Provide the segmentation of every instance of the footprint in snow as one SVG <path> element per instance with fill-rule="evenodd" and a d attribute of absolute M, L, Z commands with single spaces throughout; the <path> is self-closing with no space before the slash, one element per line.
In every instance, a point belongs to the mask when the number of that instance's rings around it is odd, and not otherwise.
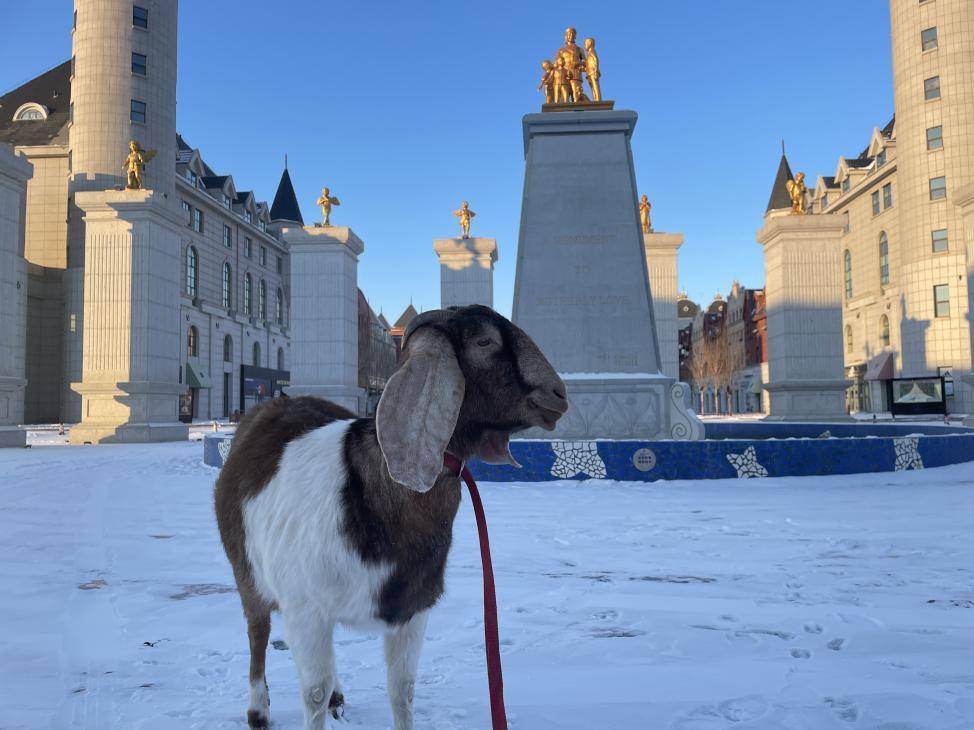
<path fill-rule="evenodd" d="M 804 632 L 811 634 L 821 634 L 823 631 L 823 627 L 816 623 L 806 623 L 804 626 Z"/>
<path fill-rule="evenodd" d="M 856 704 L 852 700 L 844 698 L 837 698 L 828 696 L 823 698 L 823 702 L 831 708 L 832 708 L 839 719 L 849 722 L 856 722 L 859 717 L 859 710 Z"/>
<path fill-rule="evenodd" d="M 838 651 L 842 650 L 845 642 L 845 638 L 834 638 L 827 643 L 827 648 L 834 651 Z"/>
<path fill-rule="evenodd" d="M 790 653 L 793 658 L 800 659 L 807 659 L 811 657 L 811 653 L 809 650 L 800 648 L 792 648 Z"/>

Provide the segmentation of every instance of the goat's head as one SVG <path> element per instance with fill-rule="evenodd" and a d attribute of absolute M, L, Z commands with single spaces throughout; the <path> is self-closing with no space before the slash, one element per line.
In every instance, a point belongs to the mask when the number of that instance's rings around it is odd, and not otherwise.
<path fill-rule="evenodd" d="M 551 431 L 568 407 L 564 383 L 530 337 L 509 321 L 486 306 L 475 305 L 427 312 L 413 318 L 403 338 L 403 361 L 386 386 L 377 409 L 376 424 L 379 443 L 393 480 L 421 493 L 430 490 L 442 468 L 445 450 L 461 458 L 476 457 L 489 463 L 509 463 L 517 465 L 509 451 L 509 434 L 535 425 Z"/>

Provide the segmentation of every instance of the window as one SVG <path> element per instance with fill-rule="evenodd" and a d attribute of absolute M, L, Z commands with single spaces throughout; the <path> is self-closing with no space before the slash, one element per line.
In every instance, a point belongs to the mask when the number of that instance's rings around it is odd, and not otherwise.
<path fill-rule="evenodd" d="M 132 54 L 132 65 L 131 69 L 133 74 L 144 76 L 147 76 L 147 59 L 146 55 L 134 52 Z"/>
<path fill-rule="evenodd" d="M 133 122 L 145 124 L 146 120 L 146 103 L 133 99 L 132 98 L 130 106 L 130 121 Z"/>
<path fill-rule="evenodd" d="M 949 285 L 944 284 L 934 286 L 934 313 L 935 317 L 949 317 L 950 313 L 949 304 L 950 304 Z"/>
<path fill-rule="evenodd" d="M 821 211 L 823 211 L 827 208 L 828 204 L 828 194 L 826 193 L 822 195 L 821 202 Z"/>
<path fill-rule="evenodd" d="M 224 263 L 223 270 L 223 280 L 222 299 L 223 307 L 228 309 L 231 307 L 232 291 L 232 269 L 230 263 Z"/>
<path fill-rule="evenodd" d="M 876 158 L 877 167 L 881 167 L 885 165 L 887 161 L 887 152 L 885 148 L 879 152 Z"/>
<path fill-rule="evenodd" d="M 843 212 L 843 228 L 845 233 L 849 233 L 851 228 L 850 219 L 850 214 L 848 210 Z"/>
<path fill-rule="evenodd" d="M 244 214 L 244 218 L 247 223 L 252 224 L 252 214 L 250 210 L 245 210 Z"/>
<path fill-rule="evenodd" d="M 252 258 L 252 242 L 249 237 L 245 237 L 245 256 L 248 258 Z"/>
<path fill-rule="evenodd" d="M 231 200 L 229 196 L 222 192 L 222 203 L 226 209 L 231 209 Z"/>
<path fill-rule="evenodd" d="M 932 243 L 932 249 L 934 253 L 945 252 L 949 250 L 948 233 L 947 229 L 933 230 L 931 235 Z"/>
<path fill-rule="evenodd" d="M 186 293 L 191 297 L 196 298 L 198 290 L 199 270 L 198 251 L 192 246 L 187 247 L 186 262 Z"/>
<path fill-rule="evenodd" d="M 245 275 L 244 284 L 244 290 L 243 309 L 245 315 L 251 315 L 253 310 L 252 303 L 253 305 L 252 296 L 252 278 L 249 273 Z"/>
<path fill-rule="evenodd" d="M 927 150 L 941 149 L 943 147 L 942 126 L 936 126 L 926 129 Z"/>
<path fill-rule="evenodd" d="M 845 335 L 846 353 L 853 353 L 853 338 L 852 329 L 850 325 L 846 325 L 845 330 Z"/>
<path fill-rule="evenodd" d="M 935 49 L 938 47 L 937 36 L 937 27 L 931 27 L 921 31 L 921 41 L 922 51 L 927 51 Z"/>
<path fill-rule="evenodd" d="M 927 79 L 924 82 L 924 96 L 925 100 L 930 100 L 939 99 L 941 95 L 940 88 L 940 80 L 938 75 Z"/>
<path fill-rule="evenodd" d="M 232 247 L 232 230 L 229 225 L 225 224 L 223 226 L 223 243 L 225 247 L 230 248 Z"/>
<path fill-rule="evenodd" d="M 879 249 L 880 259 L 880 281 L 881 285 L 889 285 L 889 251 L 888 238 L 886 232 L 881 232 Z"/>
<path fill-rule="evenodd" d="M 73 22 L 72 29 L 76 31 L 77 25 L 77 10 L 74 10 L 73 15 Z"/>
<path fill-rule="evenodd" d="M 938 366 L 938 375 L 944 379 L 944 393 L 945 397 L 954 397 L 954 382 L 952 374 L 952 366 Z"/>
<path fill-rule="evenodd" d="M 883 198 L 883 208 L 887 209 L 893 206 L 892 183 L 888 183 L 883 186 L 882 190 Z"/>
<path fill-rule="evenodd" d="M 15 115 L 15 121 L 29 121 L 42 120 L 46 118 L 43 110 L 40 105 L 31 103 L 23 106 Z"/>
<path fill-rule="evenodd" d="M 888 347 L 890 344 L 890 329 L 888 315 L 882 314 L 880 321 L 880 339 L 882 347 Z"/>
<path fill-rule="evenodd" d="M 138 6 L 133 6 L 133 19 L 132 24 L 136 27 L 147 29 L 148 21 L 148 9 Z"/>
<path fill-rule="evenodd" d="M 224 362 L 232 362 L 233 348 L 233 342 L 232 338 L 229 334 L 224 337 L 223 350 L 223 358 Z"/>
<path fill-rule="evenodd" d="M 191 325 L 189 328 L 187 336 L 187 357 L 198 357 L 198 331 L 196 327 Z"/>
<path fill-rule="evenodd" d="M 185 175 L 186 179 L 194 188 L 197 187 L 198 179 L 197 174 L 191 169 L 187 168 Z"/>
<path fill-rule="evenodd" d="M 260 248 L 260 264 L 265 267 L 267 263 L 267 251 L 266 247 L 262 245 Z"/>
<path fill-rule="evenodd" d="M 853 293 L 852 278 L 852 265 L 851 254 L 849 250 L 844 251 L 844 277 L 845 295 L 847 299 L 851 298 Z"/>
<path fill-rule="evenodd" d="M 266 232 L 266 222 L 263 220 L 259 220 L 258 223 L 258 227 L 262 232 Z"/>
<path fill-rule="evenodd" d="M 846 192 L 851 188 L 851 178 L 847 176 L 843 180 L 841 184 L 841 191 Z"/>
<path fill-rule="evenodd" d="M 281 256 L 277 255 L 276 258 L 276 270 L 278 274 L 283 274 L 283 260 Z"/>
<path fill-rule="evenodd" d="M 279 287 L 276 292 L 275 319 L 276 323 L 283 326 L 283 292 Z"/>
<path fill-rule="evenodd" d="M 283 348 L 279 347 L 277 351 L 277 370 L 284 370 L 284 353 Z"/>
<path fill-rule="evenodd" d="M 871 194 L 871 199 L 872 213 L 874 216 L 880 214 L 880 204 L 879 191 L 873 191 Z"/>
<path fill-rule="evenodd" d="M 937 200 L 947 198 L 946 178 L 942 176 L 940 177 L 930 179 L 929 184 L 929 192 L 930 200 Z"/>
<path fill-rule="evenodd" d="M 192 226 L 192 208 L 188 202 L 182 199 L 181 204 L 182 210 L 186 217 L 187 222 L 187 226 Z"/>
<path fill-rule="evenodd" d="M 252 350 L 252 361 L 254 366 L 260 366 L 261 349 L 259 342 L 254 342 Z"/>
<path fill-rule="evenodd" d="M 193 209 L 193 229 L 198 232 L 202 233 L 204 229 L 203 224 L 203 212 L 199 209 Z"/>
<path fill-rule="evenodd" d="M 258 318 L 262 320 L 267 320 L 266 299 L 266 283 L 262 278 L 259 284 L 258 299 Z"/>

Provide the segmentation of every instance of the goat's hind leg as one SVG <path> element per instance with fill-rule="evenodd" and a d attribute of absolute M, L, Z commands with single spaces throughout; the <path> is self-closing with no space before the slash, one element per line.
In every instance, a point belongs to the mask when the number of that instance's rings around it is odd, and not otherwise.
<path fill-rule="evenodd" d="M 266 652 L 271 623 L 270 612 L 255 612 L 247 617 L 248 632 L 250 652 L 249 691 L 250 696 L 247 714 L 248 726 L 253 729 L 264 729 L 269 727 L 269 698 L 265 672 Z"/>
<path fill-rule="evenodd" d="M 387 665 L 387 687 L 394 718 L 395 730 L 413 730 L 413 705 L 415 682 L 420 652 L 425 636 L 428 615 L 428 611 L 423 611 L 414 615 L 409 621 L 387 633 L 385 637 L 385 654 Z"/>
<path fill-rule="evenodd" d="M 284 613 L 285 628 L 289 646 L 299 674 L 304 712 L 304 730 L 323 730 L 329 709 L 334 713 L 338 708 L 332 709 L 333 692 L 338 688 L 333 642 L 334 624 L 325 620 L 311 610 L 298 614 Z"/>

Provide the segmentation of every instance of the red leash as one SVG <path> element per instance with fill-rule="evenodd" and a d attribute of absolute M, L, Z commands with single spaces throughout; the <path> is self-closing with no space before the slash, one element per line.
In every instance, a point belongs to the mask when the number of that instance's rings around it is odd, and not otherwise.
<path fill-rule="evenodd" d="M 492 730 L 508 730 L 503 692 L 503 681 L 498 631 L 498 623 L 495 587 L 485 514 L 477 486 L 472 475 L 459 459 L 448 452 L 444 457 L 444 465 L 463 479 L 467 486 L 475 514 L 479 537 L 483 577 L 485 649 L 488 675 L 489 693 L 491 710 Z"/>

